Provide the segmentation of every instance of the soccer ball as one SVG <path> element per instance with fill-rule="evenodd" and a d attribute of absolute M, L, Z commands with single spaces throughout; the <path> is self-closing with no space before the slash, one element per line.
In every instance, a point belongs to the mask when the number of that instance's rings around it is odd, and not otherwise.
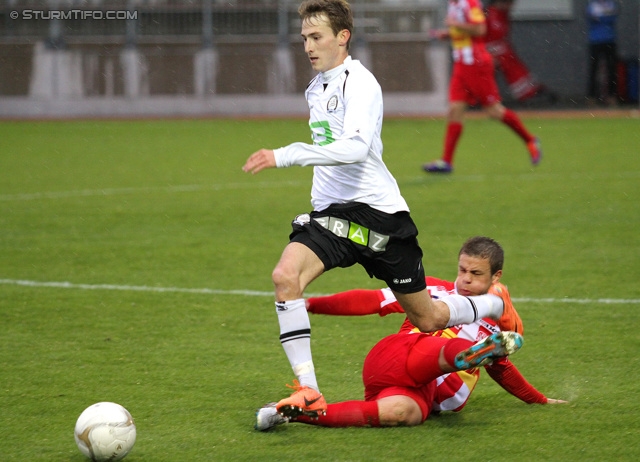
<path fill-rule="evenodd" d="M 131 414 L 121 405 L 111 402 L 100 402 L 87 407 L 79 417 L 75 426 L 75 441 L 80 451 L 95 462 L 110 461 L 118 461 L 124 458 L 132 448 L 136 439 L 136 428 Z"/>

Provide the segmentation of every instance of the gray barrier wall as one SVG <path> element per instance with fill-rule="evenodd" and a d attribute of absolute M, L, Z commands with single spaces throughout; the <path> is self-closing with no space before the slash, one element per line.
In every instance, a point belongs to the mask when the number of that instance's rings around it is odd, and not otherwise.
<path fill-rule="evenodd" d="M 0 117 L 177 116 L 305 115 L 307 111 L 301 94 L 312 75 L 298 34 L 297 1 L 264 0 L 260 2 L 202 0 L 185 2 L 162 0 L 50 0 L 28 1 L 0 0 Z M 352 56 L 363 61 L 378 78 L 385 94 L 385 112 L 395 115 L 440 115 L 446 110 L 446 93 L 450 63 L 448 45 L 429 40 L 429 31 L 441 24 L 446 1 L 432 0 L 370 2 L 353 0 L 357 28 L 352 47 Z M 567 105 L 583 105 L 587 75 L 586 21 L 583 13 L 587 0 L 573 0 L 573 14 L 568 7 L 556 17 L 518 15 L 512 25 L 512 38 L 517 51 L 534 72 Z M 619 27 L 619 56 L 636 67 L 640 43 L 638 35 L 639 0 L 623 0 Z M 99 9 L 124 12 L 123 19 L 108 21 L 78 16 L 92 14 Z M 30 6 L 30 20 L 12 20 L 10 14 Z M 67 19 L 54 19 L 50 11 L 67 11 Z M 33 19 L 34 11 L 42 11 L 40 19 Z"/>

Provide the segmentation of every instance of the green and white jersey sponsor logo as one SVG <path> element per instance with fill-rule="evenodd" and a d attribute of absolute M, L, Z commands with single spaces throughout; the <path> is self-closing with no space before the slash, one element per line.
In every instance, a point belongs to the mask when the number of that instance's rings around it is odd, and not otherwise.
<path fill-rule="evenodd" d="M 375 252 L 384 252 L 387 244 L 389 240 L 389 236 L 372 231 L 362 225 L 342 219 L 328 216 L 329 217 L 320 217 L 314 218 L 314 220 L 337 236 L 348 239 L 357 244 L 368 247 Z"/>
<path fill-rule="evenodd" d="M 318 121 L 310 123 L 310 127 L 312 132 L 312 138 L 315 145 L 321 146 L 329 144 L 334 142 L 335 140 L 334 136 L 328 121 Z"/>

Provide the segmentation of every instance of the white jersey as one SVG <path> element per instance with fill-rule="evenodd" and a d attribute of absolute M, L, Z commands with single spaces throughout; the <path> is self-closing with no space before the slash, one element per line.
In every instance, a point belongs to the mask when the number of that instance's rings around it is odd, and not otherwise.
<path fill-rule="evenodd" d="M 401 195 L 396 181 L 387 168 L 382 159 L 383 148 L 381 138 L 383 115 L 383 105 L 381 88 L 373 75 L 358 61 L 348 56 L 343 64 L 329 71 L 317 75 L 310 83 L 305 92 L 310 112 L 309 124 L 311 129 L 313 144 L 297 143 L 274 150 L 277 167 L 302 166 L 314 165 L 314 171 L 311 202 L 314 210 L 321 211 L 336 203 L 360 202 L 387 213 L 409 210 L 407 203 Z"/>

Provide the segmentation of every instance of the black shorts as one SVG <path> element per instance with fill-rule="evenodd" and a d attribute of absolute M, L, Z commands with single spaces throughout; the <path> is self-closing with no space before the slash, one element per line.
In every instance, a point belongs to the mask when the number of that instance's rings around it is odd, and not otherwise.
<path fill-rule="evenodd" d="M 424 269 L 422 265 L 422 252 L 417 240 L 418 231 L 408 212 L 398 212 L 394 214 L 388 214 L 361 203 L 350 203 L 346 204 L 335 204 L 320 212 L 314 211 L 309 214 L 298 215 L 292 223 L 293 230 L 289 241 L 302 243 L 313 251 L 322 261 L 326 271 L 336 267 L 349 267 L 357 263 L 363 266 L 370 276 L 384 281 L 391 289 L 400 293 L 416 293 L 426 288 Z"/>

